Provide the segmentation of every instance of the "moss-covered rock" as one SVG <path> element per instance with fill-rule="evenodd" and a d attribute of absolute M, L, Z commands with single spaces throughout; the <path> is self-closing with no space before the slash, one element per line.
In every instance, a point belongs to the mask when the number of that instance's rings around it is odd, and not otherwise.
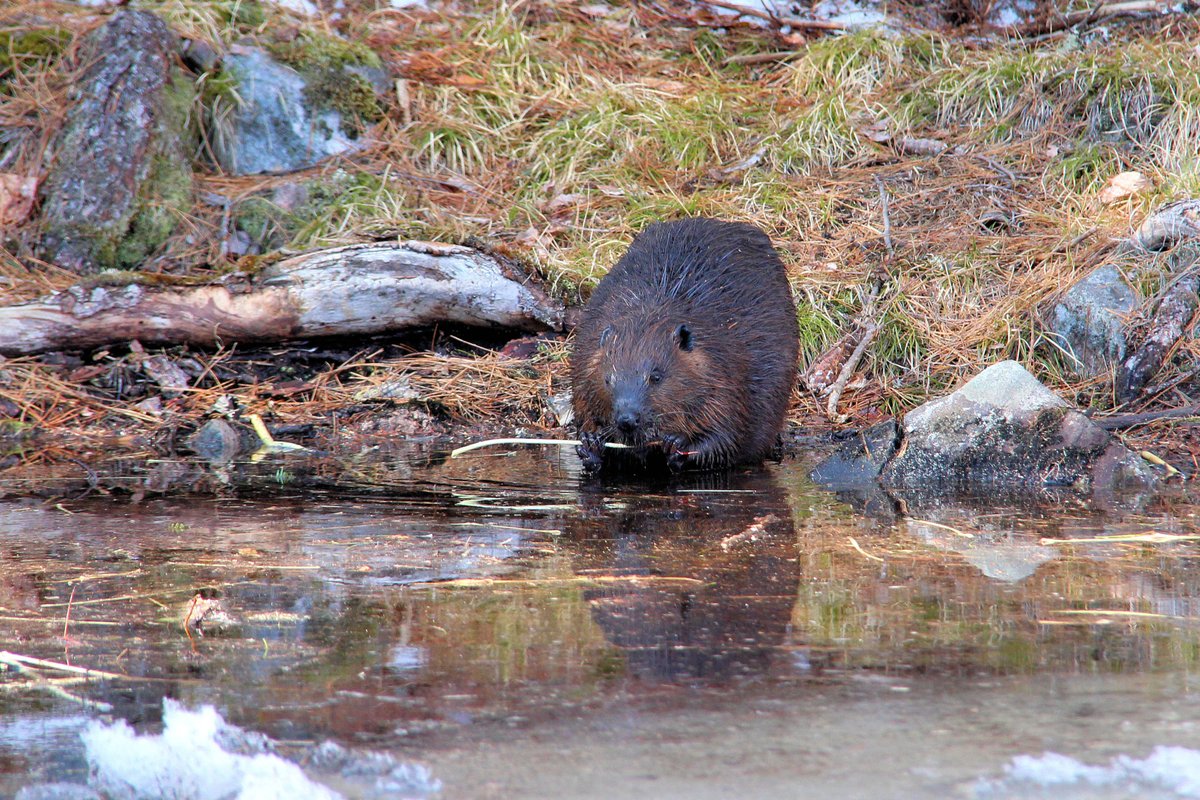
<path fill-rule="evenodd" d="M 187 120 L 195 89 L 176 65 L 177 37 L 153 13 L 123 10 L 90 36 L 81 53 L 84 70 L 73 90 L 76 100 L 52 145 L 54 161 L 42 189 L 42 257 L 69 269 L 84 272 L 138 265 L 162 246 L 191 202 L 192 176 L 187 138 Z"/>
<path fill-rule="evenodd" d="M 342 113 L 328 103 L 321 105 L 312 103 L 313 86 L 308 78 L 257 48 L 244 48 L 228 55 L 224 60 L 223 75 L 236 83 L 237 104 L 227 116 L 213 125 L 213 154 L 221 168 L 233 174 L 253 174 L 271 171 L 291 171 L 311 166 L 328 156 L 354 150 L 361 146 L 357 140 L 363 124 L 346 125 Z M 351 90 L 344 98 L 350 100 L 362 94 Z"/>
<path fill-rule="evenodd" d="M 305 32 L 290 41 L 273 44 L 269 49 L 273 56 L 302 75 L 306 81 L 305 100 L 317 111 L 334 111 L 340 114 L 350 128 L 357 132 L 382 118 L 383 111 L 376 92 L 387 88 L 388 77 L 377 54 L 364 44 L 314 32 Z"/>

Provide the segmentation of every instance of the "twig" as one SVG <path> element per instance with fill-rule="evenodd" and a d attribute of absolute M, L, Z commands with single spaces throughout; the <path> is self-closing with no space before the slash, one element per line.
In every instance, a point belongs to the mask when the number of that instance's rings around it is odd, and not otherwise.
<path fill-rule="evenodd" d="M 570 578 L 526 579 L 468 578 L 413 583 L 406 585 L 406 589 L 435 588 L 485 588 L 495 586 L 512 586 L 535 587 L 573 585 L 634 583 L 638 584 L 665 584 L 704 585 L 704 581 L 687 577 L 644 575 L 597 575 L 595 576 L 578 576 Z"/>
<path fill-rule="evenodd" d="M 894 248 L 891 236 L 891 226 L 889 208 L 889 197 L 884 183 L 878 175 L 874 175 L 874 180 L 878 188 L 880 195 L 882 219 L 883 219 L 883 233 L 885 245 L 890 255 L 894 255 Z"/>
<path fill-rule="evenodd" d="M 831 388 L 826 407 L 826 415 L 833 420 L 837 415 L 837 405 L 844 390 L 865 351 L 880 330 L 880 324 L 873 317 L 875 311 L 874 307 L 881 288 L 880 283 L 877 279 L 872 285 L 869 295 L 863 304 L 862 315 L 865 321 L 861 323 L 862 327 L 862 336 L 841 369 Z M 874 178 L 880 193 L 884 243 L 887 249 L 889 262 L 894 256 L 895 252 L 891 234 L 891 226 L 888 194 L 884 181 L 876 174 Z"/>
<path fill-rule="evenodd" d="M 768 12 L 721 0 L 703 0 L 708 5 L 736 12 L 740 16 L 751 16 L 768 22 L 777 27 L 788 27 L 802 29 L 809 29 L 835 31 L 845 30 L 845 26 L 831 21 L 823 20 L 811 20 L 792 17 L 785 17 L 774 15 Z"/>
<path fill-rule="evenodd" d="M 836 416 L 838 401 L 864 352 L 879 331 L 879 324 L 872 319 L 865 326 L 862 338 L 843 366 L 832 388 L 826 408 L 827 416 L 831 418 Z"/>
<path fill-rule="evenodd" d="M 140 679 L 132 676 L 85 668 L 13 653 L 9 651 L 0 651 L 0 663 L 8 664 L 19 668 L 32 667 L 55 670 L 89 677 L 113 679 Z"/>
<path fill-rule="evenodd" d="M 1200 405 L 1193 405 L 1184 407 L 1144 413 L 1117 414 L 1101 417 L 1093 417 L 1092 421 L 1098 426 L 1107 430 L 1122 430 L 1151 422 L 1166 419 L 1176 419 L 1200 416 Z"/>
<path fill-rule="evenodd" d="M 68 601 L 63 628 L 62 639 L 67 640 L 72 606 L 74 595 L 77 587 L 72 583 L 70 596 Z"/>
<path fill-rule="evenodd" d="M 1130 16 L 1138 14 L 1166 10 L 1170 5 L 1160 0 L 1130 0 L 1126 2 L 1099 3 L 1091 9 L 1068 13 L 1055 18 L 1016 27 L 1015 32 L 1022 36 L 1051 34 L 1081 25 L 1090 25 L 1103 19 L 1119 16 Z"/>
<path fill-rule="evenodd" d="M 883 563 L 885 559 L 869 553 L 864 550 L 853 536 L 849 536 L 849 541 L 853 548 L 865 557 L 871 560 Z"/>
<path fill-rule="evenodd" d="M 773 52 L 732 55 L 727 57 L 722 61 L 726 65 L 732 65 L 736 64 L 749 65 L 787 61 L 797 58 L 802 54 L 798 51 L 777 51 Z"/>
<path fill-rule="evenodd" d="M 454 449 L 449 454 L 449 458 L 455 458 L 463 454 L 474 450 L 498 445 L 513 444 L 541 444 L 563 446 L 574 446 L 582 444 L 581 440 L 575 439 L 551 439 L 529 438 L 499 438 L 477 442 Z M 631 446 L 619 443 L 607 442 L 605 447 L 624 449 Z"/>

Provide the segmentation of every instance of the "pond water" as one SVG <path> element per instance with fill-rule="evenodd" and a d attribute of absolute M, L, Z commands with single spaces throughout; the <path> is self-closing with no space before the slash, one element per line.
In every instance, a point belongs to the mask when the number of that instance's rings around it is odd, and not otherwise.
<path fill-rule="evenodd" d="M 805 458 L 663 486 L 581 484 L 572 455 L 533 450 L 477 452 L 452 461 L 429 452 L 399 451 L 352 464 L 290 460 L 239 466 L 204 479 L 257 491 L 166 500 L 135 490 L 161 480 L 161 464 L 123 476 L 128 491 L 105 496 L 95 487 L 56 501 L 16 499 L 0 502 L 0 729 L 0 796 L 86 797 L 40 784 L 88 784 L 113 796 L 155 796 L 146 790 L 99 783 L 97 731 L 118 736 L 127 753 L 155 739 L 167 714 L 215 708 L 229 753 L 265 752 L 263 744 L 228 746 L 230 737 L 270 737 L 274 753 L 348 797 L 555 798 L 569 797 L 1051 797 L 1200 797 L 1200 580 L 1195 509 L 1183 496 L 1092 505 L 1066 496 L 1049 501 L 949 503 L 832 493 L 811 485 Z M 183 761 L 213 769 L 204 733 L 187 729 Z M 333 768 L 320 755 L 323 741 L 346 747 Z M 408 782 L 379 780 L 381 762 L 393 777 L 412 767 Z"/>

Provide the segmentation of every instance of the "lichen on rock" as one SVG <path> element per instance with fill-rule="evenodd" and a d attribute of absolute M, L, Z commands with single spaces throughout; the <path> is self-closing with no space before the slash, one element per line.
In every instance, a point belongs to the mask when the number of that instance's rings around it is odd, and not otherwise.
<path fill-rule="evenodd" d="M 239 103 L 227 121 L 214 129 L 214 155 L 220 167 L 233 174 L 253 174 L 272 171 L 290 171 L 309 167 L 326 157 L 357 149 L 361 146 L 356 126 L 343 125 L 343 115 L 336 109 L 315 107 L 310 98 L 311 90 L 309 81 L 294 69 L 276 61 L 266 52 L 257 48 L 238 48 L 224 59 L 224 72 L 235 81 Z"/>
<path fill-rule="evenodd" d="M 176 63 L 177 39 L 162 21 L 149 12 L 126 10 L 116 13 L 109 22 L 90 35 L 82 51 L 83 73 L 72 91 L 76 99 L 52 146 L 53 162 L 42 188 L 42 258 L 79 273 L 133 266 L 145 260 L 162 246 L 191 202 L 192 174 L 188 151 L 187 117 L 195 90 Z"/>

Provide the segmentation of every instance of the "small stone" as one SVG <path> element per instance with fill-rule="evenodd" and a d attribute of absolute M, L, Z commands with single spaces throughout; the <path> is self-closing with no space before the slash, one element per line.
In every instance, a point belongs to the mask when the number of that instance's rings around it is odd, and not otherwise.
<path fill-rule="evenodd" d="M 272 202 L 283 211 L 292 212 L 309 200 L 309 190 L 305 184 L 292 182 L 277 185 L 272 194 Z"/>
<path fill-rule="evenodd" d="M 215 466 L 227 464 L 237 456 L 241 449 L 241 442 L 239 434 L 231 424 L 222 419 L 211 419 L 189 438 L 188 445 L 192 451 Z"/>
<path fill-rule="evenodd" d="M 185 64 L 196 73 L 200 74 L 213 71 L 217 66 L 220 60 L 220 54 L 213 46 L 200 39 L 187 39 L 181 43 L 181 57 Z"/>
<path fill-rule="evenodd" d="M 160 387 L 167 398 L 177 397 L 188 389 L 190 385 L 190 377 L 166 355 L 159 354 L 142 359 L 141 365 L 144 372 Z"/>
<path fill-rule="evenodd" d="M 895 420 L 889 419 L 875 425 L 850 438 L 845 444 L 819 464 L 811 473 L 811 480 L 833 490 L 860 489 L 874 485 L 884 467 L 896 452 L 899 442 L 899 429 Z"/>
<path fill-rule="evenodd" d="M 161 397 L 155 395 L 139 402 L 134 405 L 135 409 L 154 416 L 160 416 L 163 412 L 163 403 Z"/>

